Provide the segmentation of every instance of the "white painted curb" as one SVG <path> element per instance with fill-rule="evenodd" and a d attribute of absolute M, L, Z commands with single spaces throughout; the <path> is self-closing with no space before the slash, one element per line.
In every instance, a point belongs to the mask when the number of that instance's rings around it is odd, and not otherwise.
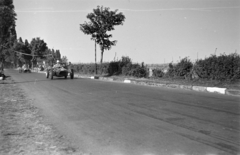
<path fill-rule="evenodd" d="M 90 79 L 99 79 L 99 77 L 95 76 L 91 76 Z"/>
<path fill-rule="evenodd" d="M 214 93 L 214 92 L 222 94 L 225 94 L 226 90 L 226 88 L 210 87 L 207 87 L 207 91 L 210 92 Z"/>
<path fill-rule="evenodd" d="M 124 83 L 131 83 L 131 81 L 129 80 L 124 80 Z"/>

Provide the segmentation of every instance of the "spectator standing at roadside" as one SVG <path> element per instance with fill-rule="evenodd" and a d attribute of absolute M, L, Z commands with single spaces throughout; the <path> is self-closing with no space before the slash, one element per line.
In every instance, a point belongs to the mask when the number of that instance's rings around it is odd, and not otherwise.
<path fill-rule="evenodd" d="M 72 65 L 71 62 L 69 62 L 68 67 L 70 69 L 72 69 Z"/>

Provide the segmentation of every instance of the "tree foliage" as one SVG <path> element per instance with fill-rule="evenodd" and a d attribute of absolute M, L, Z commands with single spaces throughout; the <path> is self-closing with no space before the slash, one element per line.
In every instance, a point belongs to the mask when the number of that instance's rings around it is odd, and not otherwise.
<path fill-rule="evenodd" d="M 13 47 L 13 50 L 16 51 L 17 59 L 18 57 L 19 61 L 27 63 L 29 63 L 32 58 L 31 51 L 29 45 L 28 40 L 25 40 L 24 44 L 21 37 L 20 37 L 18 41 L 16 40 Z"/>
<path fill-rule="evenodd" d="M 233 80 L 240 79 L 240 58 L 239 54 L 235 53 L 233 53 L 228 55 L 224 54 L 219 56 L 213 55 L 203 60 L 198 60 L 196 63 L 194 68 L 197 74 L 200 78 L 215 80 Z"/>
<path fill-rule="evenodd" d="M 31 42 L 30 43 L 30 48 L 32 52 L 32 56 L 33 55 L 40 58 L 44 58 L 46 54 L 46 50 L 48 49 L 47 44 L 43 41 L 45 40 L 43 40 L 38 37 L 37 38 L 33 38 Z"/>
<path fill-rule="evenodd" d="M 63 64 L 64 63 L 68 63 L 68 58 L 66 56 L 62 56 L 61 60 Z"/>
<path fill-rule="evenodd" d="M 14 10 L 13 0 L 0 0 L 0 42 L 2 43 L 6 43 L 7 39 L 14 35 L 16 36 L 15 26 L 16 14 Z"/>
<path fill-rule="evenodd" d="M 89 13 L 87 16 L 87 17 L 90 21 L 83 24 L 80 24 L 80 29 L 84 34 L 91 35 L 92 38 L 91 39 L 95 40 L 98 45 L 99 43 L 101 50 L 101 61 L 100 61 L 102 64 L 104 50 L 109 50 L 112 46 L 116 45 L 116 40 L 112 41 L 109 39 L 113 36 L 112 35 L 107 33 L 109 31 L 110 31 L 114 30 L 114 26 L 119 25 L 123 25 L 124 19 L 125 21 L 125 16 L 120 12 L 121 13 L 117 13 L 118 10 L 112 11 L 109 10 L 111 9 L 106 7 L 100 6 L 102 7 L 98 6 L 97 7 L 96 9 L 93 9 L 93 13 Z"/>
<path fill-rule="evenodd" d="M 57 60 L 61 60 L 61 54 L 59 50 L 56 50 L 55 55 L 55 59 Z"/>
<path fill-rule="evenodd" d="M 14 55 L 13 51 L 10 49 L 13 44 L 13 40 L 17 39 L 16 38 L 15 24 L 16 16 L 14 9 L 13 1 L 11 0 L 0 0 L 0 57 L 1 61 L 0 63 L 3 63 L 6 59 L 10 61 L 13 59 Z"/>

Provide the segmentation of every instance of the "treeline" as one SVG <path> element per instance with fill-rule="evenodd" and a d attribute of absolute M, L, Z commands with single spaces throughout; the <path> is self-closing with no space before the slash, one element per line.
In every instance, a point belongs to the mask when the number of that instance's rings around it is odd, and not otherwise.
<path fill-rule="evenodd" d="M 220 55 L 221 56 L 212 55 L 208 58 L 197 60 L 195 63 L 191 62 L 189 58 L 185 58 L 181 59 L 178 63 L 174 64 L 170 63 L 166 68 L 155 68 L 151 69 L 146 65 L 132 62 L 131 58 L 124 56 L 118 61 L 107 62 L 97 65 L 97 74 L 102 74 L 111 76 L 112 75 L 120 75 L 131 76 L 140 78 L 144 77 L 145 78 L 149 77 L 158 78 L 174 78 L 189 79 L 187 80 L 193 79 L 197 79 L 220 80 L 236 80 L 240 79 L 240 57 L 238 53 L 233 53 L 228 55 L 224 54 Z M 80 63 L 78 64 L 74 64 L 75 71 L 81 74 L 96 74 L 96 67 L 94 63 Z"/>
<path fill-rule="evenodd" d="M 66 62 L 67 60 L 66 56 L 61 57 L 60 51 L 48 48 L 46 43 L 41 39 L 37 37 L 32 39 L 31 41 L 25 40 L 25 42 L 23 42 L 21 36 L 18 40 L 17 37 L 17 33 L 15 29 L 16 24 L 15 23 L 17 14 L 16 14 L 14 9 L 13 0 L 0 0 L 0 71 L 2 71 L 4 67 L 4 65 L 7 67 L 13 67 L 20 66 L 24 63 L 28 64 L 30 67 L 36 65 L 39 59 L 40 60 L 45 60 L 48 65 L 52 65 L 57 60 L 61 60 Z"/>
<path fill-rule="evenodd" d="M 26 39 L 23 43 L 23 41 L 21 37 L 18 39 L 14 39 L 11 44 L 12 45 L 4 50 L 6 50 L 10 51 L 5 53 L 9 53 L 10 54 L 5 54 L 5 67 L 12 67 L 23 66 L 21 65 L 26 64 L 31 68 L 32 66 L 35 67 L 39 61 L 41 64 L 44 60 L 47 65 L 52 65 L 56 63 L 56 60 L 60 60 L 63 62 L 67 63 L 68 60 L 66 56 L 61 56 L 60 50 L 57 50 L 48 48 L 47 44 L 43 39 L 37 38 L 33 38 L 30 42 Z"/>
<path fill-rule="evenodd" d="M 39 60 L 43 60 L 46 61 L 47 64 L 50 64 L 55 63 L 56 60 L 60 60 L 61 58 L 61 54 L 59 50 L 56 50 L 48 48 L 47 43 L 45 43 L 45 41 L 39 38 L 33 38 L 29 44 L 29 41 L 26 39 L 23 43 L 21 36 L 17 41 L 16 39 L 12 47 L 13 52 L 15 52 L 15 59 L 13 58 L 15 61 L 14 63 L 21 66 L 24 63 L 28 64 L 31 66 L 35 66 Z"/>

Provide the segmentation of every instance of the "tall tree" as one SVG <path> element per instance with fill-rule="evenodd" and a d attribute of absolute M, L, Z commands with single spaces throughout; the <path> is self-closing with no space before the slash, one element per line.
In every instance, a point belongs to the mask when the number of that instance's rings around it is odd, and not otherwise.
<path fill-rule="evenodd" d="M 22 62 L 29 64 L 27 65 L 30 65 L 30 61 L 32 58 L 31 51 L 29 47 L 29 44 L 27 40 L 26 39 L 24 44 L 21 38 L 19 38 L 17 42 L 16 40 L 13 47 L 14 52 L 15 50 L 17 54 L 17 56 L 20 62 L 19 61 L 20 65 Z"/>
<path fill-rule="evenodd" d="M 55 55 L 56 60 L 61 60 L 61 54 L 59 50 L 56 50 Z"/>
<path fill-rule="evenodd" d="M 45 58 L 46 50 L 48 49 L 47 44 L 43 41 L 45 40 L 41 40 L 40 38 L 33 38 L 32 41 L 31 41 L 29 46 L 31 51 L 32 57 L 32 66 L 33 68 L 33 64 L 36 63 L 37 58 Z"/>
<path fill-rule="evenodd" d="M 53 64 L 54 56 L 54 51 L 53 53 L 51 49 L 47 49 L 46 52 L 46 57 L 45 61 L 46 59 L 46 64 L 47 66 L 51 66 Z"/>
<path fill-rule="evenodd" d="M 63 64 L 64 63 L 68 63 L 68 58 L 66 56 L 62 56 L 61 60 Z"/>
<path fill-rule="evenodd" d="M 98 6 L 97 7 L 96 9 L 93 9 L 93 13 L 89 13 L 87 16 L 87 17 L 90 21 L 83 24 L 80 24 L 80 29 L 84 34 L 91 35 L 91 39 L 96 41 L 96 43 L 100 45 L 101 53 L 101 59 L 100 61 L 102 64 L 103 60 L 103 56 L 104 50 L 109 50 L 112 46 L 116 45 L 116 40 L 112 41 L 108 40 L 113 36 L 111 34 L 107 34 L 108 31 L 110 31 L 114 30 L 114 26 L 119 25 L 123 25 L 124 19 L 125 21 L 125 16 L 120 12 L 121 13 L 117 13 L 118 10 L 112 11 L 109 10 L 111 9 L 106 7 L 100 6 L 102 7 Z"/>
<path fill-rule="evenodd" d="M 0 0 L 0 63 L 3 64 L 7 56 L 8 58 L 10 55 L 14 55 L 12 50 L 10 50 L 10 48 L 13 44 L 14 43 L 9 41 L 13 41 L 11 40 L 16 39 L 16 33 L 15 26 L 16 14 L 14 10 L 13 0 Z M 4 66 L 2 65 L 0 65 L 0 66 Z M 2 67 L 1 69 L 3 69 Z"/>

